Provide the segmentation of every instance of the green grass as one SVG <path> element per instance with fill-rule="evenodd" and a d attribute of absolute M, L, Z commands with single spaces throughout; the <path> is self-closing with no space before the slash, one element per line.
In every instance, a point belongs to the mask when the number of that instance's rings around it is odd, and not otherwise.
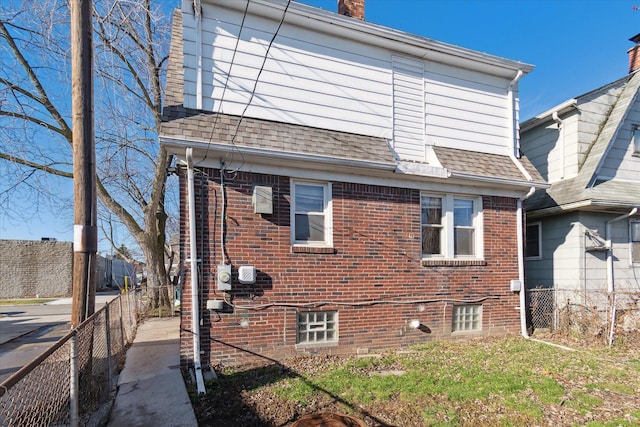
<path fill-rule="evenodd" d="M 292 371 L 279 372 L 273 368 L 225 374 L 228 381 L 243 379 L 247 393 L 267 390 L 279 398 L 306 407 L 322 397 L 339 403 L 346 408 L 388 408 L 395 405 L 409 413 L 418 415 L 426 426 L 449 426 L 481 424 L 511 426 L 545 424 L 550 412 L 562 412 L 565 421 L 569 419 L 582 420 L 575 424 L 592 426 L 635 425 L 640 424 L 640 411 L 624 408 L 625 417 L 607 419 L 598 411 L 618 395 L 621 406 L 640 395 L 640 362 L 618 354 L 615 349 L 571 352 L 547 345 L 518 338 L 448 342 L 431 342 L 413 348 L 411 352 L 385 354 L 380 357 L 338 359 L 311 374 Z M 256 376 L 255 381 L 250 381 L 249 375 Z"/>

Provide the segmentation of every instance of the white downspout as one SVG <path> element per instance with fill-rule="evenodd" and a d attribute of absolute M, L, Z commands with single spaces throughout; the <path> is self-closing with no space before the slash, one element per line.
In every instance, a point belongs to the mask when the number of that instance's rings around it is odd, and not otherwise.
<path fill-rule="evenodd" d="M 516 105 L 513 88 L 518 82 L 523 75 L 523 71 L 519 69 L 513 79 L 509 84 L 507 90 L 507 94 L 509 109 L 509 119 L 510 123 L 509 128 L 511 134 L 510 138 L 513 142 L 513 151 L 511 152 L 511 156 L 516 158 L 520 158 L 520 147 L 518 131 L 516 127 Z M 517 161 L 516 164 L 520 164 Z"/>
<path fill-rule="evenodd" d="M 607 257 L 606 255 L 607 267 L 607 288 L 609 296 L 613 295 L 613 299 L 611 315 L 611 321 L 609 339 L 609 346 L 611 346 L 613 341 L 616 318 L 616 297 L 614 293 L 615 290 L 614 281 L 613 250 L 611 236 L 611 223 L 625 219 L 633 215 L 637 212 L 638 208 L 633 208 L 630 212 L 612 219 L 606 222 L 605 235 L 606 239 Z"/>
<path fill-rule="evenodd" d="M 552 119 L 557 123 L 559 132 L 559 137 L 558 135 L 560 145 L 561 153 L 560 152 L 561 160 L 561 173 L 560 180 L 564 179 L 565 173 L 565 161 L 566 163 L 565 156 L 565 131 L 563 125 L 563 120 L 559 118 L 558 112 L 554 111 L 552 114 Z"/>
<path fill-rule="evenodd" d="M 518 278 L 520 282 L 520 291 L 519 295 L 520 305 L 520 309 L 521 333 L 524 338 L 529 338 L 529 335 L 527 331 L 526 318 L 526 302 L 525 287 L 524 264 L 524 244 L 523 237 L 524 233 L 523 214 L 523 208 L 522 210 L 523 201 L 529 198 L 535 191 L 535 187 L 532 186 L 527 194 L 517 200 L 517 236 L 518 258 Z"/>
<path fill-rule="evenodd" d="M 187 167 L 189 222 L 189 248 L 191 280 L 191 310 L 193 346 L 193 352 L 194 368 L 198 393 L 201 394 L 206 393 L 202 372 L 200 352 L 199 300 L 198 287 L 198 279 L 196 233 L 195 199 L 194 182 L 194 173 L 192 151 L 192 147 L 187 147 L 186 152 Z"/>

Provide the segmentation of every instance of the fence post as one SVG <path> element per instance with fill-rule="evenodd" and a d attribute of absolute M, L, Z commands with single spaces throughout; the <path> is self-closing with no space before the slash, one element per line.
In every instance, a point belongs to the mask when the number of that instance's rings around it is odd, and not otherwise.
<path fill-rule="evenodd" d="M 120 330 L 121 334 L 120 351 L 125 348 L 124 341 L 125 337 L 124 339 L 125 332 L 127 335 L 127 340 L 129 339 L 128 334 L 125 330 L 123 323 L 123 296 L 122 294 L 118 300 L 119 301 L 120 313 Z"/>
<path fill-rule="evenodd" d="M 78 360 L 77 343 L 77 331 L 74 327 L 73 331 L 74 333 L 70 339 L 70 413 L 70 423 L 71 427 L 78 427 L 79 423 L 79 392 L 78 394 L 79 384 Z"/>
<path fill-rule="evenodd" d="M 110 331 L 110 303 L 107 303 L 105 309 L 105 328 L 106 336 L 107 358 L 107 368 L 108 386 L 109 394 L 112 390 L 112 378 L 111 355 L 111 344 L 110 340 L 111 336 Z"/>

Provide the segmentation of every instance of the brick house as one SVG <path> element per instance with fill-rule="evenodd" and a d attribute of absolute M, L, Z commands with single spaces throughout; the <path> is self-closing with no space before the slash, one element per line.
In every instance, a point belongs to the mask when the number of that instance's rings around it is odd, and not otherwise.
<path fill-rule="evenodd" d="M 246 2 L 207 0 L 194 9 L 188 0 L 175 15 L 161 139 L 162 146 L 177 156 L 180 168 L 181 253 L 186 273 L 183 289 L 181 351 L 183 363 L 199 368 L 215 364 L 229 365 L 290 356 L 298 352 L 361 353 L 387 348 L 400 348 L 434 339 L 513 334 L 521 330 L 519 285 L 522 281 L 522 201 L 534 188 L 546 185 L 533 166 L 519 153 L 517 82 L 532 66 L 364 22 L 363 2 L 340 1 L 341 15 L 294 2 L 257 0 Z"/>

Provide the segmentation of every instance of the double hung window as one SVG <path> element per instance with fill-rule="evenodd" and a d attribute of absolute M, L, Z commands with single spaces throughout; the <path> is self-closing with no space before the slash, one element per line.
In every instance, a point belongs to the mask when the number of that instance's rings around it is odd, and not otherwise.
<path fill-rule="evenodd" d="M 450 195 L 422 194 L 421 199 L 422 256 L 426 258 L 482 258 L 482 234 L 481 211 L 481 198 Z"/>
<path fill-rule="evenodd" d="M 541 222 L 536 222 L 527 225 L 526 228 L 525 251 L 525 258 L 531 260 L 538 260 L 542 258 L 541 249 Z"/>
<path fill-rule="evenodd" d="M 291 219 L 292 241 L 294 245 L 327 246 L 332 246 L 331 219 L 331 189 L 330 184 L 326 183 L 301 182 L 293 181 L 291 185 Z"/>
<path fill-rule="evenodd" d="M 631 258 L 633 264 L 640 264 L 640 220 L 630 220 L 630 230 Z"/>

